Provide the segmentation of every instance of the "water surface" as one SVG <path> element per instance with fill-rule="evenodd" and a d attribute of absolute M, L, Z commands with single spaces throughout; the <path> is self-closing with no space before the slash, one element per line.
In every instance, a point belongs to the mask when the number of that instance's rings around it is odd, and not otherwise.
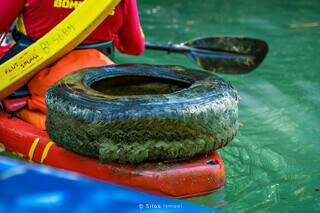
<path fill-rule="evenodd" d="M 219 75 L 225 79 L 230 80 L 241 96 L 241 101 L 239 106 L 240 120 L 242 126 L 236 138 L 231 142 L 229 146 L 219 151 L 225 163 L 227 174 L 227 182 L 223 189 L 211 195 L 188 199 L 188 201 L 202 205 L 220 209 L 229 212 L 254 212 L 258 211 L 277 212 L 303 212 L 320 211 L 320 67 L 320 0 L 297 1 L 287 0 L 282 1 L 270 0 L 234 0 L 228 1 L 208 0 L 194 1 L 188 0 L 174 1 L 138 0 L 142 23 L 148 42 L 181 42 L 197 37 L 212 35 L 239 35 L 263 39 L 269 43 L 270 51 L 264 63 L 253 72 L 246 75 Z M 141 56 L 135 58 L 118 54 L 117 63 L 139 62 L 155 64 L 175 64 L 198 68 L 184 56 L 147 51 Z"/>

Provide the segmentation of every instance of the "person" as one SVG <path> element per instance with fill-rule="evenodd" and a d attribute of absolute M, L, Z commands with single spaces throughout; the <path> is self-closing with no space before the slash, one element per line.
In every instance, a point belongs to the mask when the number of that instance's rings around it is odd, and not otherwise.
<path fill-rule="evenodd" d="M 19 35 L 17 43 L 19 45 L 19 38 L 24 38 L 30 41 L 34 41 L 42 37 L 58 24 L 85 0 L 0 0 L 0 34 L 8 31 L 12 23 L 16 20 L 16 28 L 15 33 Z M 140 55 L 144 50 L 144 37 L 139 18 L 136 0 L 122 0 L 103 22 L 81 43 L 84 44 L 92 44 L 109 41 L 113 41 L 115 48 L 123 53 L 131 55 Z M 28 108 L 31 110 L 39 110 L 46 113 L 45 98 L 45 94 L 48 88 L 66 75 L 77 70 L 84 68 L 113 64 L 113 62 L 96 49 L 81 49 L 72 51 L 51 66 L 42 70 L 35 75 L 28 84 L 28 88 L 31 95 L 28 101 Z M 9 58 L 21 50 L 18 45 L 14 45 L 3 58 Z"/>
<path fill-rule="evenodd" d="M 30 38 L 35 40 L 42 37 L 58 24 L 85 0 L 0 0 L 0 35 L 9 29 L 13 21 L 17 18 L 17 30 Z M 131 55 L 138 55 L 142 53 L 144 49 L 144 40 L 138 14 L 137 4 L 136 0 L 122 0 L 112 13 L 106 19 L 83 43 L 95 43 L 105 41 L 113 40 L 115 46 L 120 52 Z"/>

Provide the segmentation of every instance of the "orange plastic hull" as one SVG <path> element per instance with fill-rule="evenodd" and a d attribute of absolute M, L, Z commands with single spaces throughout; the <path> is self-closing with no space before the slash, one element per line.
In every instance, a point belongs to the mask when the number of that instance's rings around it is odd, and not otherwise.
<path fill-rule="evenodd" d="M 15 117 L 11 118 L 5 112 L 0 112 L 0 144 L 8 151 L 26 159 L 37 163 L 41 163 L 58 168 L 76 172 L 105 181 L 123 185 L 140 190 L 166 196 L 182 198 L 208 194 L 222 187 L 225 182 L 225 171 L 223 162 L 217 152 L 213 152 L 209 155 L 200 157 L 187 162 L 169 163 L 171 162 L 153 163 L 149 163 L 138 165 L 131 165 L 114 163 L 106 164 L 101 164 L 98 160 L 82 156 L 58 146 L 50 140 L 46 132 L 39 129 Z"/>

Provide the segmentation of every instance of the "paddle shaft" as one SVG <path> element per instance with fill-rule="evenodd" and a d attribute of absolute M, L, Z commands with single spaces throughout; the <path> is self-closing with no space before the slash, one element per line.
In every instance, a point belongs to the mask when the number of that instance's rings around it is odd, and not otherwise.
<path fill-rule="evenodd" d="M 188 46 L 184 44 L 174 44 L 170 43 L 166 44 L 153 43 L 145 42 L 145 48 L 148 49 L 163 51 L 167 51 L 169 53 L 173 52 L 175 53 L 179 53 L 186 54 L 192 52 L 190 51 L 195 51 L 199 53 L 205 53 L 210 54 L 213 58 L 216 54 L 217 57 L 219 57 L 223 54 L 231 54 L 235 56 L 233 57 L 245 56 L 245 54 L 241 54 L 237 52 L 233 51 L 216 49 L 201 49 Z"/>
<path fill-rule="evenodd" d="M 191 51 L 190 48 L 184 45 L 172 44 L 163 44 L 153 43 L 145 42 L 145 48 L 154 50 L 167 51 L 168 53 L 172 52 L 179 53 L 187 53 Z"/>

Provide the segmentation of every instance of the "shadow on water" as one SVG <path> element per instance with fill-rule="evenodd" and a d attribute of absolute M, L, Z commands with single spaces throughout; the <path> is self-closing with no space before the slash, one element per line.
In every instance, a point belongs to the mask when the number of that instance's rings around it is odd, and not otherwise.
<path fill-rule="evenodd" d="M 148 41 L 155 42 L 181 42 L 196 37 L 212 35 L 241 35 L 263 39 L 269 43 L 270 51 L 264 63 L 255 71 L 247 75 L 236 76 L 226 75 L 221 76 L 231 82 L 240 93 L 241 99 L 239 109 L 242 126 L 237 136 L 231 144 L 220 151 L 225 163 L 227 174 L 227 182 L 224 189 L 210 195 L 189 199 L 188 201 L 230 212 L 266 211 L 297 212 L 320 211 L 320 79 L 319 75 L 320 65 L 320 15 L 320 1 L 316 0 L 302 1 L 251 0 L 245 1 L 240 0 L 224 1 L 213 0 L 193 1 L 189 0 L 181 1 L 170 1 L 140 0 L 139 4 L 142 24 Z M 144 55 L 134 59 L 121 55 L 117 62 L 139 62 L 157 64 L 177 64 L 197 68 L 183 56 L 169 55 L 162 53 L 147 51 Z"/>

